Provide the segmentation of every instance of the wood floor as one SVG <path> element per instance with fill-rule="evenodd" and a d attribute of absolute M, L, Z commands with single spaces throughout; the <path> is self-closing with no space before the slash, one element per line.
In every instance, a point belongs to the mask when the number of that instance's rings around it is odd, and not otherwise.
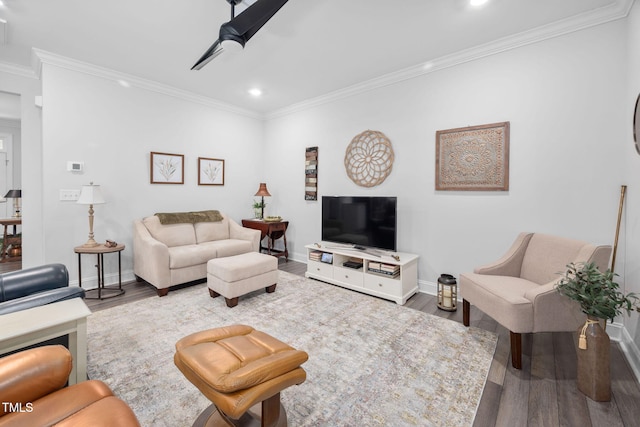
<path fill-rule="evenodd" d="M 470 325 L 497 333 L 499 338 L 488 378 L 473 426 L 507 426 L 511 427 L 532 426 L 608 427 L 625 426 L 640 426 L 640 386 L 617 343 L 611 343 L 612 401 L 605 403 L 593 402 L 578 391 L 576 385 L 576 360 L 574 334 L 570 333 L 523 334 L 523 369 L 519 371 L 512 368 L 510 362 L 509 331 L 472 306 Z M 153 287 L 145 283 L 130 282 L 123 285 L 126 292 L 123 296 L 101 301 L 87 299 L 87 305 L 94 311 L 149 297 L 158 298 Z M 410 298 L 404 306 L 462 323 L 462 306 L 455 313 L 438 310 L 435 297 L 419 293 Z M 303 276 L 306 269 L 306 264 L 293 261 L 285 262 L 280 257 L 279 268 L 284 271 Z M 0 264 L 0 272 L 10 269 L 6 264 Z"/>

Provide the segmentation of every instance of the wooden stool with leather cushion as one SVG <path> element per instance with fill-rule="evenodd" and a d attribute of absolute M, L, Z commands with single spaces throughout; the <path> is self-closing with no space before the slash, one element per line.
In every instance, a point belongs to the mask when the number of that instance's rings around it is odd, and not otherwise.
<path fill-rule="evenodd" d="M 297 350 L 269 335 L 244 325 L 234 325 L 199 332 L 183 338 L 176 343 L 175 364 L 190 382 L 191 382 L 214 404 L 202 413 L 193 425 L 220 426 L 245 426 L 252 425 L 273 426 L 287 426 L 286 412 L 280 401 L 280 392 L 290 386 L 304 383 L 307 373 L 299 366 L 309 359 L 305 351 Z"/>

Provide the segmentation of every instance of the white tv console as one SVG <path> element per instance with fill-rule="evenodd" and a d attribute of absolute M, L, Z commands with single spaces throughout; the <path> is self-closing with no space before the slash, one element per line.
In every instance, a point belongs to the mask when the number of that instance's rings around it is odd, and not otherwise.
<path fill-rule="evenodd" d="M 417 266 L 418 256 L 414 254 L 383 251 L 369 248 L 361 250 L 349 246 L 324 242 L 304 246 L 307 250 L 307 269 L 305 276 L 353 290 L 390 300 L 402 305 L 418 291 L 417 274 Z M 362 265 L 358 268 L 346 267 L 342 265 L 349 260 Z M 383 268 L 386 272 L 379 271 Z"/>

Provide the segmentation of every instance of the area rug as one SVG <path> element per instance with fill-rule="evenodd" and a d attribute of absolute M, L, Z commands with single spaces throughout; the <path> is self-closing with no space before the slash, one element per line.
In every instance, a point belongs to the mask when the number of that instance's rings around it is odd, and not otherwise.
<path fill-rule="evenodd" d="M 184 378 L 173 362 L 176 341 L 189 334 L 211 328 L 233 324 L 248 324 L 310 354 L 304 366 L 308 378 L 303 384 L 283 390 L 281 397 L 291 426 L 467 426 L 472 425 L 498 339 L 492 333 L 408 308 L 380 299 L 281 271 L 276 293 L 255 292 L 241 298 L 237 307 L 228 309 L 223 298 L 210 298 L 205 284 L 172 291 L 165 297 L 152 297 L 94 313 L 88 319 L 88 370 L 90 378 L 104 380 L 120 398 L 131 406 L 143 426 L 189 426 L 210 403 L 193 385 Z"/>

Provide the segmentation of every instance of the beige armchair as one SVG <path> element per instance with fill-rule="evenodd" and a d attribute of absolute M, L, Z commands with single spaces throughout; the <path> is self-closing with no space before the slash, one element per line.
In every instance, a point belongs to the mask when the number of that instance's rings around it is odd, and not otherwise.
<path fill-rule="evenodd" d="M 463 324 L 469 326 L 470 303 L 474 305 L 510 331 L 512 366 L 520 370 L 522 366 L 521 333 L 575 331 L 586 319 L 577 303 L 558 293 L 555 289 L 555 284 L 566 270 L 566 265 L 572 262 L 594 262 L 603 271 L 607 268 L 612 246 L 596 246 L 585 242 L 536 233 L 521 233 L 507 253 L 494 263 L 476 268 L 473 273 L 465 273 L 460 276 L 460 293 L 463 299 Z"/>

